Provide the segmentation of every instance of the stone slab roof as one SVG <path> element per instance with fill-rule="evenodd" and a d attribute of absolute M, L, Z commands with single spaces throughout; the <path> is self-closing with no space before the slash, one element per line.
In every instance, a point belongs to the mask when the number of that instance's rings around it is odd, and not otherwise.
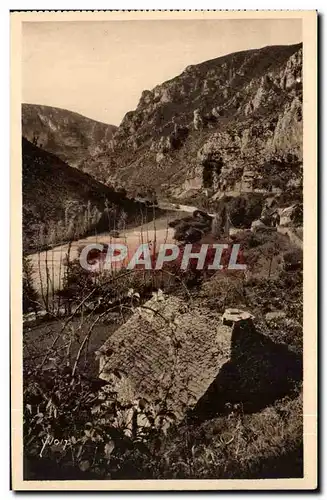
<path fill-rule="evenodd" d="M 129 397 L 144 398 L 150 402 L 166 399 L 168 408 L 172 409 L 177 417 L 181 419 L 187 408 L 193 408 L 214 380 L 221 367 L 230 358 L 232 328 L 222 324 L 221 317 L 217 312 L 193 305 L 173 296 L 154 297 L 135 312 L 132 317 L 113 334 L 98 351 L 99 361 L 99 377 L 112 382 L 112 373 L 127 381 Z"/>

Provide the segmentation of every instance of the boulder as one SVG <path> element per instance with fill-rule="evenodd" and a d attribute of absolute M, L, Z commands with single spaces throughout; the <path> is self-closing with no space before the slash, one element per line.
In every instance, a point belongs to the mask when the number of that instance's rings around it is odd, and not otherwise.
<path fill-rule="evenodd" d="M 258 229 L 262 229 L 266 227 L 264 223 L 260 220 L 256 220 L 252 222 L 251 227 L 251 231 L 257 231 Z"/>

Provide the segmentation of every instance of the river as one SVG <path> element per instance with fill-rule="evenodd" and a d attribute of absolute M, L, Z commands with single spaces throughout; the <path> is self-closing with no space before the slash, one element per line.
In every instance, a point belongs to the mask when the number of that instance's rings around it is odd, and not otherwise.
<path fill-rule="evenodd" d="M 71 243 L 69 250 L 69 244 L 66 243 L 52 248 L 52 249 L 33 254 L 29 257 L 34 269 L 33 281 L 37 291 L 46 293 L 47 283 L 48 283 L 48 295 L 62 288 L 65 268 L 64 262 L 69 251 L 69 257 L 70 261 L 78 257 L 78 249 L 92 243 L 100 243 L 104 244 L 117 243 L 121 243 L 126 245 L 130 255 L 143 243 L 156 243 L 156 248 L 162 243 L 173 243 L 174 229 L 168 226 L 169 221 L 177 218 L 174 212 L 180 212 L 180 219 L 188 213 L 192 213 L 198 208 L 186 205 L 175 205 L 167 202 L 159 205 L 160 209 L 167 211 L 167 214 L 142 225 L 137 226 L 121 231 L 119 237 L 115 238 L 108 232 L 90 236 L 80 239 Z"/>

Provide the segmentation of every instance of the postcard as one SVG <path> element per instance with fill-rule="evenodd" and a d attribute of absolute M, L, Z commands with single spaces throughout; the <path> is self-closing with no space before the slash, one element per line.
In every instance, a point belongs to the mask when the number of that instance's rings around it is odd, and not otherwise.
<path fill-rule="evenodd" d="M 12 488 L 16 490 L 313 490 L 317 488 L 317 11 L 158 11 L 11 11 L 11 276 Z"/>

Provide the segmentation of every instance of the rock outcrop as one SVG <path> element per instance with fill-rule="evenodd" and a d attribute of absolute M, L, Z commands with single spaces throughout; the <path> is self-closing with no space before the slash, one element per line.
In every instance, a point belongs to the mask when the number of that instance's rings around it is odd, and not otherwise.
<path fill-rule="evenodd" d="M 127 113 L 110 143 L 111 151 L 107 158 L 108 175 L 113 183 L 122 184 L 129 189 L 143 184 L 149 185 L 159 191 L 181 197 L 186 196 L 189 191 L 211 189 L 211 195 L 215 195 L 219 190 L 239 190 L 246 191 L 277 188 L 279 183 L 299 182 L 302 159 L 302 44 L 288 46 L 271 46 L 232 54 L 192 66 L 188 66 L 182 74 L 154 88 L 143 92 L 136 110 Z"/>

